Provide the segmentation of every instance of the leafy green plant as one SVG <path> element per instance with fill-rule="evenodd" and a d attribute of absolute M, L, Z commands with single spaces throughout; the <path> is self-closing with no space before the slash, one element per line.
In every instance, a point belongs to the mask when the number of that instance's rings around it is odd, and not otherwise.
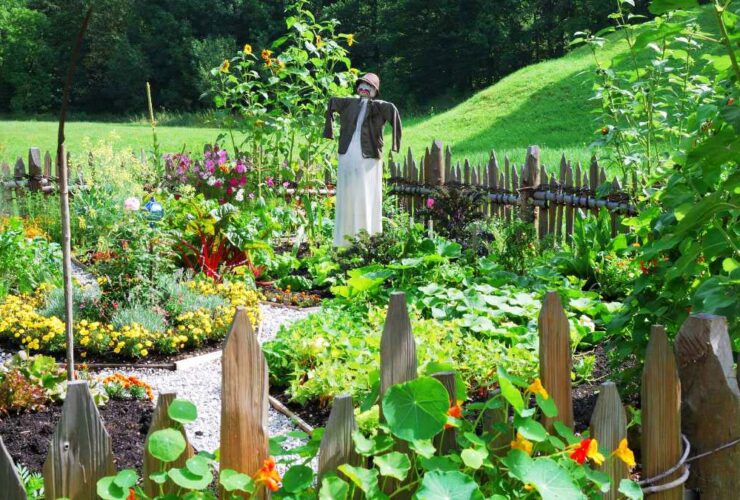
<path fill-rule="evenodd" d="M 40 473 L 31 471 L 25 466 L 20 463 L 16 465 L 16 470 L 23 484 L 28 500 L 44 500 L 44 481 L 43 477 Z"/>
<path fill-rule="evenodd" d="M 56 243 L 50 242 L 41 237 L 27 238 L 24 233 L 23 221 L 18 218 L 10 218 L 0 225 L 0 297 L 10 292 L 30 293 L 43 283 L 47 283 L 61 285 L 61 247 Z"/>
<path fill-rule="evenodd" d="M 114 328 L 120 329 L 127 325 L 138 324 L 151 332 L 162 333 L 166 330 L 167 324 L 166 320 L 162 314 L 149 307 L 137 304 L 133 304 L 125 307 L 121 307 L 112 313 L 110 321 Z"/>

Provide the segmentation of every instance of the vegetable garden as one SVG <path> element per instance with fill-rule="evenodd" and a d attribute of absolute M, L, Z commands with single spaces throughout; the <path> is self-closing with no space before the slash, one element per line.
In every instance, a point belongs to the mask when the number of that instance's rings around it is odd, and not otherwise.
<path fill-rule="evenodd" d="M 695 1 L 652 1 L 655 20 L 639 25 L 630 0 L 618 0 L 613 29 L 578 33 L 572 43 L 590 46 L 597 64 L 595 157 L 592 164 L 541 165 L 537 147 L 477 167 L 434 142 L 427 151 L 388 158 L 383 201 L 383 233 L 357 235 L 346 249 L 332 247 L 336 167 L 334 143 L 321 139 L 327 98 L 350 95 L 358 75 L 346 52 L 353 35 L 338 32 L 337 22 L 318 20 L 300 0 L 286 9 L 286 34 L 264 48 L 249 45 L 211 71 L 211 94 L 223 132 L 202 151 L 160 151 L 151 99 L 152 150 L 148 153 L 116 150 L 103 143 L 69 155 L 69 223 L 74 266 L 71 316 L 66 311 L 62 266 L 63 220 L 60 216 L 59 161 L 33 147 L 27 160 L 3 165 L 0 198 L 0 487 L 11 498 L 402 498 L 682 498 L 685 490 L 704 498 L 732 498 L 740 483 L 740 406 L 738 274 L 740 270 L 739 67 L 737 60 L 737 1 L 713 2 L 714 30 L 698 25 Z M 192 426 L 205 409 L 186 394 L 146 383 L 159 369 L 205 355 L 218 360 L 220 374 L 195 366 L 183 374 L 195 385 L 215 376 L 221 439 L 211 448 L 193 446 Z M 630 64 L 600 59 L 605 36 L 624 37 Z M 270 405 L 299 422 L 303 430 L 273 435 L 267 420 Z M 42 450 L 31 451 L 22 430 L 29 423 L 47 429 Z M 67 322 L 72 324 L 75 380 L 67 380 Z M 272 316 L 297 315 L 273 328 Z"/>

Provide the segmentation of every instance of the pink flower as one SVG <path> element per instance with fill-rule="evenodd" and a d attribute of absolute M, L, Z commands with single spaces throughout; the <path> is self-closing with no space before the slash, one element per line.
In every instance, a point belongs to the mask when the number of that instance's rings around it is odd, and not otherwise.
<path fill-rule="evenodd" d="M 232 195 L 233 191 L 233 188 L 232 187 L 228 187 L 226 191 L 227 195 Z"/>
<path fill-rule="evenodd" d="M 214 173 L 215 171 L 215 164 L 213 160 L 209 159 L 205 161 L 205 164 L 206 170 L 211 173 Z"/>
<path fill-rule="evenodd" d="M 255 198 L 255 194 L 252 192 L 253 193 L 249 193 L 249 195 L 248 195 L 250 199 L 254 199 Z"/>
<path fill-rule="evenodd" d="M 224 205 L 226 202 L 226 200 L 222 198 L 223 199 L 219 199 L 219 203 L 220 205 Z"/>
<path fill-rule="evenodd" d="M 246 165 L 243 160 L 239 159 L 236 163 L 235 170 L 238 173 L 245 173 L 246 171 Z"/>
<path fill-rule="evenodd" d="M 434 205 L 435 201 L 433 198 L 427 198 L 426 202 L 426 206 L 428 209 L 432 209 Z"/>
<path fill-rule="evenodd" d="M 246 184 L 247 180 L 245 176 L 242 176 L 239 180 L 239 184 L 240 186 L 244 186 Z"/>
<path fill-rule="evenodd" d="M 229 182 L 230 186 L 235 187 L 239 184 L 239 180 L 236 178 L 231 178 Z"/>
<path fill-rule="evenodd" d="M 271 188 L 274 187 L 274 181 L 272 177 L 268 177 L 267 176 L 266 181 L 267 186 Z"/>
<path fill-rule="evenodd" d="M 290 185 L 291 184 L 287 181 L 285 181 L 282 183 L 283 187 L 287 189 Z"/>
<path fill-rule="evenodd" d="M 223 185 L 223 181 L 219 179 L 215 181 L 214 186 L 217 187 L 221 187 Z"/>
<path fill-rule="evenodd" d="M 228 160 L 228 156 L 226 151 L 224 150 L 219 150 L 217 154 L 218 156 L 218 163 L 219 165 L 223 165 Z"/>
<path fill-rule="evenodd" d="M 128 197 L 124 202 L 124 210 L 133 211 L 138 211 L 140 208 L 140 202 L 138 198 L 134 197 Z"/>

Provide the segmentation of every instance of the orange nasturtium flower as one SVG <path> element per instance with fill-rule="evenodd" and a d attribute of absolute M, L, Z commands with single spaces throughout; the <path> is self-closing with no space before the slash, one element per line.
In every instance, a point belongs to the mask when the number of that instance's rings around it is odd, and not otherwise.
<path fill-rule="evenodd" d="M 253 50 L 251 45 L 249 44 L 245 44 L 243 50 L 244 53 L 248 55 L 251 55 Z"/>
<path fill-rule="evenodd" d="M 540 378 L 535 378 L 534 382 L 528 386 L 528 391 L 535 394 L 539 394 L 543 399 L 548 399 L 549 395 L 547 391 L 543 386 L 541 382 Z"/>
<path fill-rule="evenodd" d="M 585 463 L 587 459 L 591 459 L 597 466 L 603 464 L 605 458 L 598 450 L 598 443 L 596 439 L 588 438 L 583 440 L 577 445 L 575 445 L 574 450 L 570 455 L 570 458 L 581 464 Z"/>
<path fill-rule="evenodd" d="M 221 65 L 220 67 L 220 71 L 223 73 L 228 73 L 229 71 L 230 65 L 230 61 L 227 59 L 225 59 Z"/>
<path fill-rule="evenodd" d="M 531 455 L 533 450 L 533 443 L 523 437 L 521 433 L 517 431 L 516 440 L 511 441 L 511 449 L 518 449 L 523 451 L 529 455 Z"/>
<path fill-rule="evenodd" d="M 612 453 L 617 457 L 624 462 L 627 466 L 631 468 L 636 465 L 634 454 L 632 450 L 628 446 L 628 442 L 626 438 L 623 438 L 620 442 L 617 449 Z"/>
<path fill-rule="evenodd" d="M 462 401 L 458 401 L 454 404 L 452 404 L 448 410 L 447 415 L 454 418 L 462 418 L 462 406 L 461 408 Z M 446 429 L 454 428 L 456 426 L 446 423 L 444 427 Z"/>
<path fill-rule="evenodd" d="M 256 483 L 265 486 L 273 492 L 278 490 L 281 478 L 275 467 L 275 463 L 274 458 L 270 457 L 264 460 L 263 465 L 257 472 L 254 478 Z"/>

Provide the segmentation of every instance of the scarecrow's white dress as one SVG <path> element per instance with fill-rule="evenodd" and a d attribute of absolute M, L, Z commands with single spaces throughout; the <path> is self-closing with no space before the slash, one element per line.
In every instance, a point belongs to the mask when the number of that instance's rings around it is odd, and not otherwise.
<path fill-rule="evenodd" d="M 368 98 L 361 98 L 362 102 L 353 136 L 345 154 L 339 154 L 338 161 L 334 238 L 334 246 L 348 246 L 347 237 L 355 236 L 360 230 L 365 229 L 371 235 L 382 231 L 382 158 L 363 158 L 361 147 L 361 127 L 366 114 Z"/>

